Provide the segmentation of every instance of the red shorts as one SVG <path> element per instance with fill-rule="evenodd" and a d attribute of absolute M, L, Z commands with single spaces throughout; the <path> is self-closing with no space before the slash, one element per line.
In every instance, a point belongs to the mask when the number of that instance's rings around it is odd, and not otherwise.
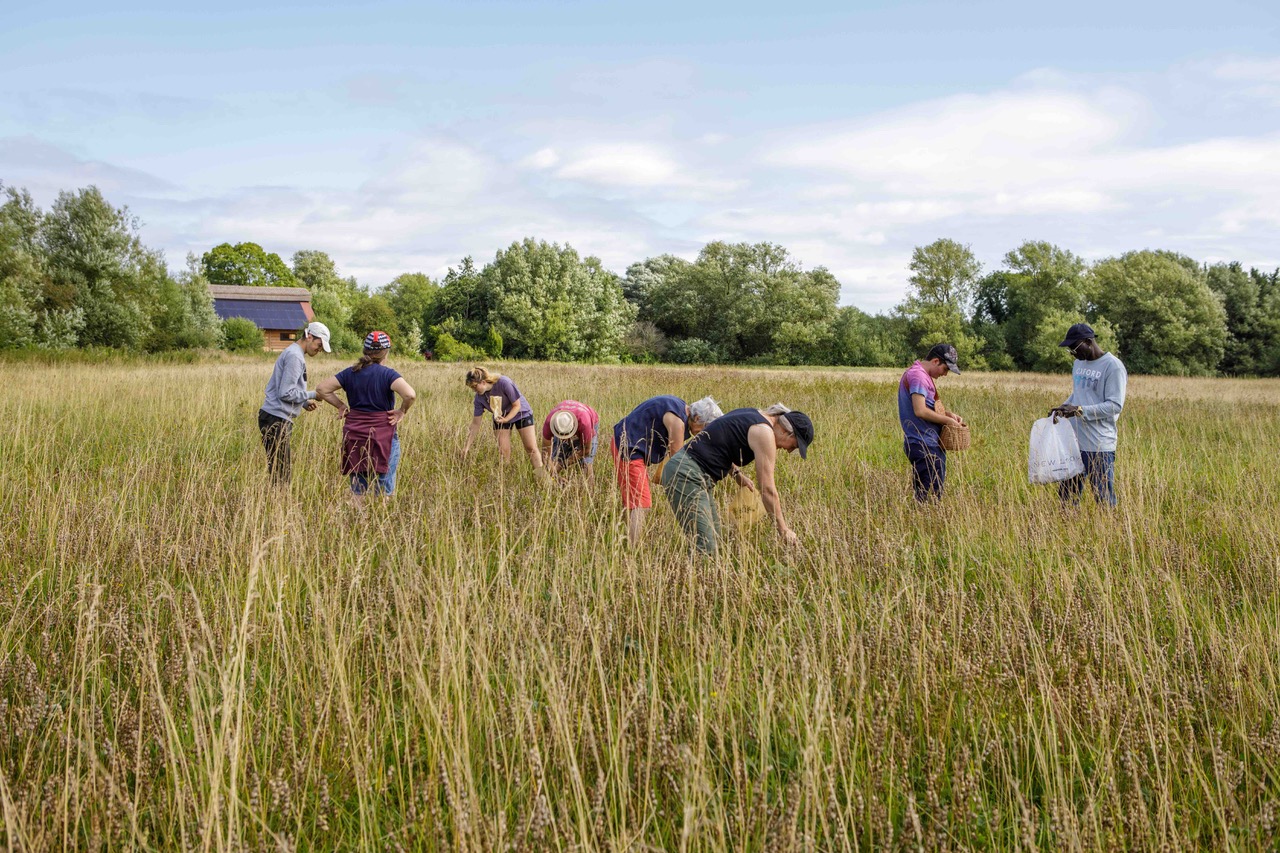
<path fill-rule="evenodd" d="M 624 507 L 629 510 L 639 508 L 650 508 L 652 504 L 649 478 L 645 460 L 620 459 L 616 439 L 611 442 L 617 480 L 622 496 Z"/>

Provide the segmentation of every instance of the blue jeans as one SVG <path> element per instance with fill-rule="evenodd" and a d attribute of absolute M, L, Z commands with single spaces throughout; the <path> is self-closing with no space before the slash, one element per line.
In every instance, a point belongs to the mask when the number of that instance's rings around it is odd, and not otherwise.
<path fill-rule="evenodd" d="M 552 458 L 562 465 L 566 464 L 568 459 L 581 445 L 580 439 L 576 438 L 565 440 L 553 437 L 552 442 Z M 599 436 L 597 432 L 593 437 L 588 453 L 578 461 L 578 465 L 589 465 L 593 464 L 597 449 Z"/>
<path fill-rule="evenodd" d="M 351 475 L 351 489 L 354 495 L 362 495 L 369 491 L 371 480 L 375 481 L 372 490 L 385 496 L 389 496 L 393 494 L 395 486 L 396 474 L 400 457 L 400 445 L 397 433 L 393 438 L 388 464 L 388 471 L 384 474 L 375 474 L 371 472 Z"/>
<path fill-rule="evenodd" d="M 1099 504 L 1115 507 L 1117 503 L 1114 481 L 1115 451 L 1099 452 L 1081 451 L 1081 456 L 1084 466 L 1084 473 L 1059 483 L 1059 496 L 1063 503 L 1078 504 L 1087 479 Z"/>
<path fill-rule="evenodd" d="M 904 444 L 904 451 L 912 466 L 912 483 L 915 499 L 923 503 L 928 501 L 941 499 L 946 475 L 946 452 L 939 447 L 927 445 L 917 441 L 906 440 Z"/>

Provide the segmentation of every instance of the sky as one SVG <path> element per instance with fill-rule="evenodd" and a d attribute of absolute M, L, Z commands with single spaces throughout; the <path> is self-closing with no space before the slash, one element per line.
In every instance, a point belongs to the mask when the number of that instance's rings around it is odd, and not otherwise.
<path fill-rule="evenodd" d="M 1047 240 L 1091 260 L 1143 248 L 1176 250 L 1204 262 L 1234 261 L 1271 270 L 1280 265 L 1280 2 L 855 2 L 739 3 L 474 0 L 468 2 L 250 3 L 236 0 L 189 9 L 158 2 L 71 3 L 0 5 L 0 182 L 28 189 L 44 208 L 62 191 L 93 185 L 140 218 L 143 243 L 163 250 L 172 268 L 222 242 L 254 241 L 287 260 L 299 249 L 321 249 L 364 285 L 377 287 L 405 271 L 439 276 L 469 254 L 480 264 L 526 236 L 569 245 L 616 271 L 662 252 L 691 258 L 710 240 L 778 243 L 806 268 L 825 266 L 841 281 L 841 302 L 874 312 L 890 310 L 906 293 L 912 249 L 945 236 L 969 245 L 988 271 L 1025 240 Z"/>

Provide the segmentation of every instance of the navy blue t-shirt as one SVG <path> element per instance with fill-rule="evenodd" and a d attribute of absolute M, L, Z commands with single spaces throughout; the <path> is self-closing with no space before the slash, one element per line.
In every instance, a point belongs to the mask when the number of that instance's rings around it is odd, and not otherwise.
<path fill-rule="evenodd" d="M 657 464 L 666 455 L 669 439 L 666 426 L 663 421 L 665 414 L 676 414 L 685 424 L 687 439 L 688 435 L 688 424 L 685 401 L 676 396 L 664 395 L 648 399 L 639 405 L 614 427 L 614 438 L 623 459 L 642 459 L 648 464 Z"/>
<path fill-rule="evenodd" d="M 395 395 L 390 386 L 402 375 L 385 365 L 373 363 L 366 366 L 358 372 L 349 367 L 338 373 L 336 377 L 346 394 L 348 406 L 353 410 L 373 412 L 389 412 L 395 408 Z"/>
<path fill-rule="evenodd" d="M 755 408 L 743 408 L 733 410 L 716 419 L 687 445 L 687 452 L 716 483 L 729 474 L 733 466 L 744 467 L 754 461 L 754 451 L 749 445 L 748 430 L 758 424 L 769 424 L 768 419 Z"/>

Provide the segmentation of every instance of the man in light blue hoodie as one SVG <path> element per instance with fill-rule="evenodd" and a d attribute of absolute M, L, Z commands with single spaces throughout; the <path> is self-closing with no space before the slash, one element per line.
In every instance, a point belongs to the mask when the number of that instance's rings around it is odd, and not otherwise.
<path fill-rule="evenodd" d="M 313 356 L 322 349 L 330 353 L 330 332 L 324 324 L 312 321 L 306 328 L 303 340 L 293 343 L 282 352 L 276 362 L 270 379 L 266 387 L 263 404 L 258 414 L 258 423 L 272 481 L 276 485 L 288 485 L 291 478 L 291 463 L 290 442 L 293 420 L 302 410 L 313 411 L 316 407 L 315 392 L 307 390 L 306 356 Z"/>
<path fill-rule="evenodd" d="M 1114 472 L 1117 441 L 1117 422 L 1124 405 L 1127 385 L 1127 369 L 1115 355 L 1103 352 L 1096 341 L 1094 330 L 1086 324 L 1080 322 L 1070 327 L 1060 346 L 1067 347 L 1075 359 L 1073 367 L 1073 391 L 1064 404 L 1050 410 L 1049 416 L 1070 418 L 1081 450 L 1084 473 L 1059 484 L 1059 494 L 1063 503 L 1078 504 L 1086 479 L 1100 504 L 1113 507 L 1117 504 L 1114 482 Z"/>

